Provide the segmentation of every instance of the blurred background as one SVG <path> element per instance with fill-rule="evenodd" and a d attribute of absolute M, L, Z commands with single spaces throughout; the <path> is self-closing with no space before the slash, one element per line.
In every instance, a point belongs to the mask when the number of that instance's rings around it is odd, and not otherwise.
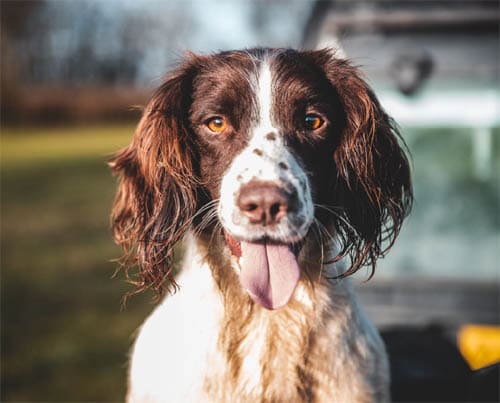
<path fill-rule="evenodd" d="M 203 0 L 181 1 L 130 0 L 0 1 L 1 16 L 1 401 L 120 401 L 124 399 L 127 356 L 136 329 L 154 306 L 150 295 L 133 296 L 122 310 L 121 298 L 130 288 L 121 272 L 112 280 L 119 251 L 112 243 L 108 218 L 116 184 L 105 163 L 110 154 L 129 142 L 143 106 L 163 75 L 186 51 L 205 52 L 261 45 L 300 48 L 341 47 L 343 54 L 361 67 L 388 112 L 398 121 L 412 156 L 416 204 L 389 256 L 380 261 L 374 279 L 365 284 L 366 273 L 358 274 L 355 280 L 369 315 L 383 332 L 391 357 L 395 400 L 465 400 L 472 389 L 490 391 L 481 398 L 494 399 L 498 390 L 498 364 L 500 357 L 499 304 L 500 155 L 499 30 L 499 1 L 410 1 Z"/>

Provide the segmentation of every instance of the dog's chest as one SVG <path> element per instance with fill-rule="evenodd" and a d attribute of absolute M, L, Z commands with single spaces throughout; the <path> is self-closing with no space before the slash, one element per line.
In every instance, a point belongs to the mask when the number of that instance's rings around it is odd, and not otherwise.
<path fill-rule="evenodd" d="M 262 365 L 266 352 L 266 327 L 252 327 L 251 331 L 241 340 L 226 340 L 226 343 L 218 343 L 217 349 L 211 355 L 211 361 L 215 363 L 214 367 L 215 371 L 210 371 L 205 374 L 204 390 L 207 395 L 209 401 L 227 402 L 230 397 L 239 396 L 244 401 L 248 401 L 253 397 L 262 396 L 263 388 Z M 221 334 L 221 340 L 225 336 Z"/>
<path fill-rule="evenodd" d="M 206 390 L 210 401 L 225 402 L 231 396 L 238 396 L 244 401 L 313 401 L 312 396 L 313 383 L 311 379 L 312 375 L 307 369 L 309 356 L 312 353 L 309 342 L 310 337 L 306 323 L 294 322 L 290 316 L 280 317 L 278 312 L 262 311 L 253 312 L 250 320 L 247 318 L 239 323 L 230 321 L 221 330 L 220 338 L 221 342 L 218 346 L 218 361 L 223 365 L 217 365 L 218 371 L 206 374 Z"/>

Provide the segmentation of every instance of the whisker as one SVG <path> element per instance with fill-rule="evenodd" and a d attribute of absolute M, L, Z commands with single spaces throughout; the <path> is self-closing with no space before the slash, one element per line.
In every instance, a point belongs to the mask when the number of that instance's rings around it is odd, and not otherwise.
<path fill-rule="evenodd" d="M 222 224 L 217 219 L 214 230 L 212 231 L 208 245 L 209 249 L 211 247 L 212 243 L 214 240 L 215 235 L 220 231 L 217 230 L 222 230 Z"/>
<path fill-rule="evenodd" d="M 198 211 L 194 214 L 193 218 L 195 218 L 200 215 L 204 213 L 206 211 L 214 207 L 219 201 L 219 199 L 215 199 L 209 202 L 208 202 L 198 209 Z"/>
<path fill-rule="evenodd" d="M 327 206 L 319 204 L 314 204 L 315 207 L 321 208 L 326 211 L 330 213 L 340 220 L 353 231 L 357 233 L 357 231 L 346 219 L 343 215 L 344 209 L 340 207 L 331 206 Z M 334 210 L 336 209 L 340 210 L 338 211 Z"/>
<path fill-rule="evenodd" d="M 199 234 L 209 226 L 217 217 L 217 212 L 214 208 L 214 210 L 210 211 L 204 216 L 202 220 L 197 226 L 195 232 L 195 234 Z"/>

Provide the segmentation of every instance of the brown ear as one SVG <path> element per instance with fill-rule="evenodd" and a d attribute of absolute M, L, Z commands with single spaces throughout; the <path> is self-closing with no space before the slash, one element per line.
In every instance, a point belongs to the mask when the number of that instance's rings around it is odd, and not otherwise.
<path fill-rule="evenodd" d="M 334 206 L 341 206 L 343 210 L 335 225 L 343 245 L 342 255 L 350 255 L 351 266 L 344 274 L 351 274 L 364 265 L 370 265 L 373 272 L 377 258 L 382 256 L 392 246 L 411 207 L 413 198 L 409 163 L 404 151 L 404 143 L 394 122 L 383 110 L 371 89 L 361 77 L 360 72 L 345 59 L 337 59 L 330 50 L 312 52 L 317 62 L 324 70 L 328 79 L 337 93 L 344 111 L 344 126 L 333 155 L 337 173 L 332 192 Z"/>
<path fill-rule="evenodd" d="M 188 124 L 188 114 L 191 101 L 189 96 L 195 69 L 191 60 L 171 73 L 163 85 L 156 91 L 145 110 L 130 145 L 116 154 L 109 163 L 113 171 L 119 178 L 118 190 L 112 212 L 112 226 L 115 240 L 124 250 L 123 263 L 127 269 L 136 265 L 139 269 L 138 276 L 133 279 L 138 292 L 150 287 L 161 293 L 166 285 L 175 284 L 172 275 L 172 260 L 173 246 L 185 233 L 189 227 L 196 208 L 197 169 L 193 162 L 195 150 Z"/>

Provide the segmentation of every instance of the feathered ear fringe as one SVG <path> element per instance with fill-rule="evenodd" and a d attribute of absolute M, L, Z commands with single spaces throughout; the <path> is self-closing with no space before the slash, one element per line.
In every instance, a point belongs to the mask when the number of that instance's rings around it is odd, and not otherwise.
<path fill-rule="evenodd" d="M 360 72 L 346 60 L 335 58 L 333 50 L 322 50 L 309 53 L 322 68 L 337 93 L 345 113 L 345 122 L 340 141 L 333 154 L 337 175 L 332 191 L 332 205 L 342 206 L 341 217 L 334 223 L 341 242 L 342 250 L 335 261 L 347 255 L 350 259 L 351 266 L 342 276 L 350 275 L 363 266 L 371 266 L 373 276 L 377 258 L 383 256 L 394 243 L 404 221 L 411 209 L 413 197 L 409 163 L 405 153 L 406 147 L 394 122 L 383 110 L 373 92 L 362 78 Z"/>
<path fill-rule="evenodd" d="M 140 292 L 148 288 L 155 290 L 159 296 L 171 286 L 176 286 L 173 276 L 172 258 L 174 245 L 182 238 L 190 226 L 197 204 L 196 195 L 198 182 L 194 155 L 196 151 L 188 127 L 187 117 L 191 100 L 185 94 L 191 94 L 191 84 L 194 74 L 194 61 L 190 60 L 173 72 L 156 92 L 147 106 L 130 145 L 117 153 L 109 162 L 111 169 L 119 178 L 118 189 L 112 211 L 111 221 L 115 242 L 125 250 L 120 264 L 126 269 L 127 277 L 136 287 L 136 292 Z M 138 267 L 137 275 L 128 275 L 131 267 Z"/>

